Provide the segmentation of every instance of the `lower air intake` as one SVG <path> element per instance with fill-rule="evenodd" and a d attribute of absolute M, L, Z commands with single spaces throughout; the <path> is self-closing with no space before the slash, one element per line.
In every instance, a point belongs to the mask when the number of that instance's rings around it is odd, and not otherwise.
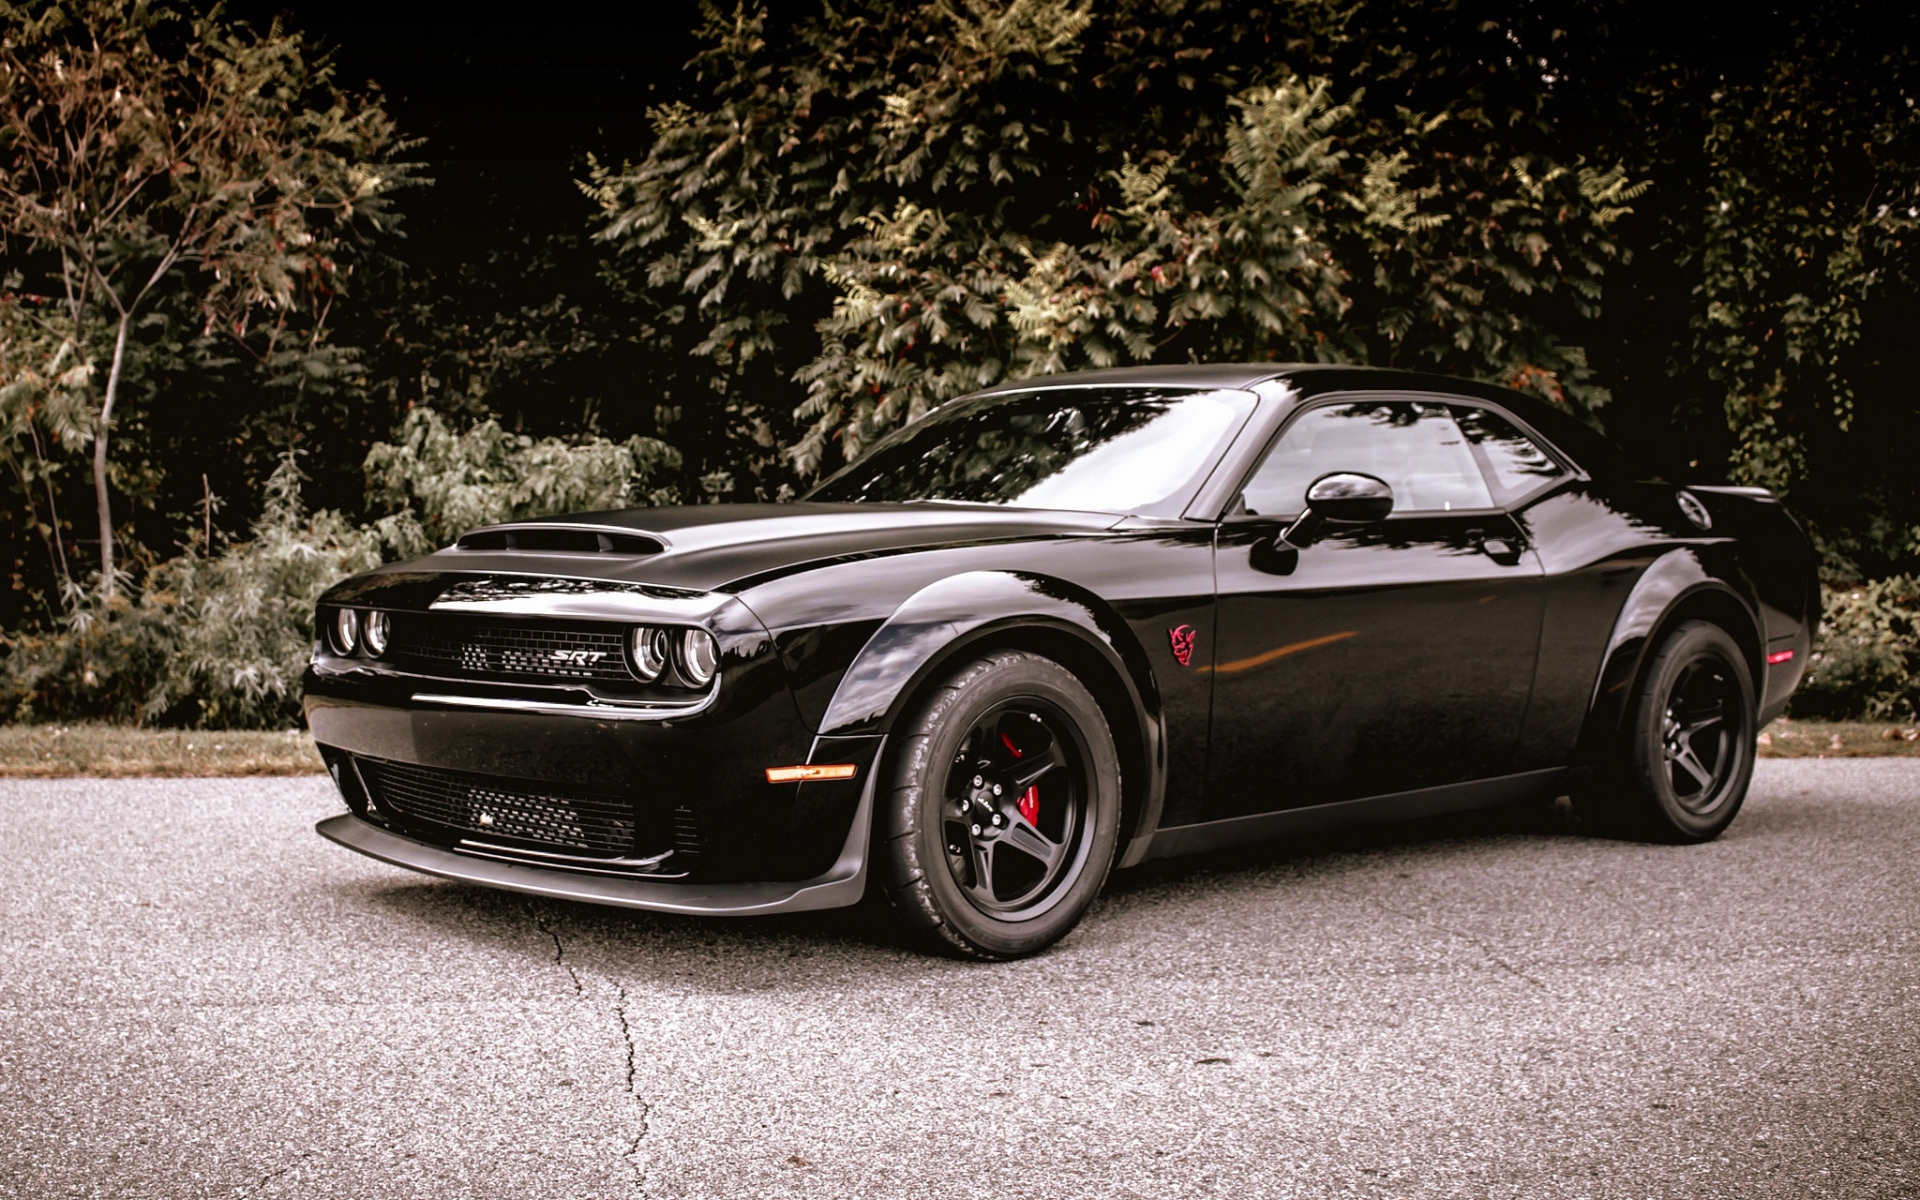
<path fill-rule="evenodd" d="M 641 850 L 635 804 L 620 798 L 526 784 L 510 784 L 480 776 L 413 765 L 363 758 L 357 762 L 378 806 L 409 824 L 421 824 L 495 843 L 517 844 L 579 854 L 626 856 Z"/>

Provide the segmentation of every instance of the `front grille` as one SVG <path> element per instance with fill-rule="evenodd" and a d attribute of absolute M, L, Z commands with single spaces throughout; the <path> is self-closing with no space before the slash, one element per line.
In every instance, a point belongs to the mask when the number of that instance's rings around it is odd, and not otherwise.
<path fill-rule="evenodd" d="M 622 630 L 580 625 L 500 625 L 468 617 L 451 617 L 435 614 L 394 614 L 388 661 L 401 670 L 419 674 L 465 678 L 600 682 L 632 685 L 637 682 L 627 665 Z"/>
<path fill-rule="evenodd" d="M 527 843 L 558 850 L 613 855 L 631 855 L 639 848 L 635 806 L 628 800 L 533 784 L 514 785 L 464 773 L 360 757 L 357 762 L 377 805 L 408 823 L 423 822 L 439 828 L 472 834 L 485 840 Z"/>

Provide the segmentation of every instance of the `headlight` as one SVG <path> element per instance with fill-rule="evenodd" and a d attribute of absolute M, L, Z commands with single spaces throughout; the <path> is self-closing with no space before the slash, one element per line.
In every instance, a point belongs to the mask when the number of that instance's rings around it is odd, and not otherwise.
<path fill-rule="evenodd" d="M 641 626 L 632 630 L 630 634 L 630 662 L 635 675 L 643 682 L 651 682 L 659 677 L 667 666 L 671 651 L 670 636 L 665 629 Z"/>
<path fill-rule="evenodd" d="M 357 647 L 359 641 L 360 623 L 359 615 L 356 610 L 343 608 L 337 611 L 331 626 L 331 636 L 332 648 L 340 655 L 351 655 Z"/>
<path fill-rule="evenodd" d="M 367 616 L 364 622 L 363 635 L 368 652 L 375 657 L 383 655 L 388 647 L 390 639 L 390 615 L 383 611 L 374 611 Z"/>
<path fill-rule="evenodd" d="M 713 637 L 703 629 L 689 629 L 682 636 L 680 650 L 680 669 L 687 682 L 697 687 L 705 686 L 715 675 L 718 665 L 718 649 Z"/>

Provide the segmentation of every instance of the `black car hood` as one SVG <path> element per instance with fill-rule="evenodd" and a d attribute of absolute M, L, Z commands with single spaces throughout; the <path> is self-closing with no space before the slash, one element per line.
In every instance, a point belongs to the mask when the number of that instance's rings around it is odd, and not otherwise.
<path fill-rule="evenodd" d="M 619 510 L 503 524 L 469 534 L 461 542 L 497 547 L 502 541 L 551 542 L 555 531 L 601 532 L 622 535 L 603 539 L 600 551 L 452 547 L 386 570 L 533 574 L 654 584 L 697 591 L 732 590 L 758 577 L 790 571 L 810 563 L 905 550 L 1006 539 L 1098 534 L 1125 519 L 1112 514 L 948 504 L 735 504 Z M 504 533 L 517 536 L 507 539 L 484 535 Z"/>

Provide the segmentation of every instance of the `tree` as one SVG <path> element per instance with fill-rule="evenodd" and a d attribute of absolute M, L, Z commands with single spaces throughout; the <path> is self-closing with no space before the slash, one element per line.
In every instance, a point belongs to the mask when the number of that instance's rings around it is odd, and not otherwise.
<path fill-rule="evenodd" d="M 1433 368 L 1511 383 L 1588 413 L 1607 402 L 1575 338 L 1597 314 L 1601 274 L 1624 253 L 1612 230 L 1642 190 L 1620 171 L 1558 152 L 1541 134 L 1534 64 L 1514 61 L 1508 27 L 1452 5 L 1423 7 L 1413 16 L 1363 3 L 1264 7 L 1126 0 L 1097 9 L 1083 0 L 970 0 L 899 6 L 875 2 L 832 5 L 783 21 L 758 8 L 706 9 L 706 49 L 693 63 L 712 96 L 655 110 L 656 138 L 642 160 L 592 172 L 612 272 L 624 275 L 658 345 L 698 372 L 724 408 L 765 421 L 803 477 L 941 400 L 1008 378 L 1166 358 L 1341 360 Z M 792 418 L 755 397 L 793 392 L 807 388 Z"/>
<path fill-rule="evenodd" d="M 345 286 L 354 242 L 361 232 L 393 229 L 387 194 L 408 181 L 408 168 L 391 160 L 401 144 L 383 110 L 336 90 L 327 60 L 310 58 L 300 38 L 274 27 L 262 36 L 214 11 L 194 19 L 142 0 L 0 5 L 0 237 L 13 270 L 0 318 L 10 376 L 0 383 L 62 445 L 90 441 L 102 600 L 112 600 L 117 585 L 111 493 L 115 418 L 140 352 L 139 338 L 176 302 L 197 317 L 203 333 L 245 346 L 273 367 L 320 353 L 331 300 Z M 49 284 L 45 295 L 26 291 L 28 271 Z"/>
<path fill-rule="evenodd" d="M 1610 316 L 1592 342 L 1595 362 L 1624 400 L 1608 421 L 1615 434 L 1667 452 L 1674 473 L 1725 473 L 1736 482 L 1765 484 L 1786 497 L 1826 551 L 1828 570 L 1843 582 L 1912 570 L 1920 560 L 1920 475 L 1911 462 L 1920 422 L 1912 381 L 1920 366 L 1920 347 L 1909 334 L 1920 312 L 1920 10 L 1839 0 L 1767 11 L 1661 7 L 1617 0 L 1582 5 L 1580 34 L 1553 48 L 1563 117 L 1555 123 L 1559 137 L 1620 159 L 1655 188 L 1622 235 L 1642 248 L 1628 268 L 1610 275 Z"/>

